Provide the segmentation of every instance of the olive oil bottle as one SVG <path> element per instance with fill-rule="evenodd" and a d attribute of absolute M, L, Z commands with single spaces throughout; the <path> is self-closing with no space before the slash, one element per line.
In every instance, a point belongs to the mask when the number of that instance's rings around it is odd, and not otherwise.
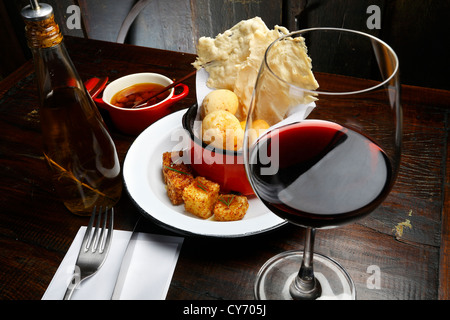
<path fill-rule="evenodd" d="M 122 184 L 120 164 L 114 143 L 96 106 L 83 84 L 66 50 L 58 24 L 54 20 L 53 8 L 47 4 L 30 1 L 31 4 L 22 10 L 28 44 L 33 54 L 39 97 L 39 110 L 43 141 L 43 152 L 49 166 L 56 192 L 71 212 L 78 215 L 90 215 L 94 206 L 113 206 L 119 200 L 122 190 Z"/>

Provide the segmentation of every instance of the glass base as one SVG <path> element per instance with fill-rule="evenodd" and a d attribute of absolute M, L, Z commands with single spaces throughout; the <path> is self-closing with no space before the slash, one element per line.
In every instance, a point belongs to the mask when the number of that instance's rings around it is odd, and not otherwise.
<path fill-rule="evenodd" d="M 258 274 L 255 286 L 255 297 L 259 300 L 293 300 L 289 291 L 291 284 L 298 274 L 303 258 L 303 251 L 287 251 L 275 256 L 265 263 Z M 314 275 L 321 286 L 322 292 L 320 296 L 316 300 L 356 300 L 356 292 L 354 284 L 352 280 L 343 267 L 330 258 L 314 252 L 313 261 Z"/>

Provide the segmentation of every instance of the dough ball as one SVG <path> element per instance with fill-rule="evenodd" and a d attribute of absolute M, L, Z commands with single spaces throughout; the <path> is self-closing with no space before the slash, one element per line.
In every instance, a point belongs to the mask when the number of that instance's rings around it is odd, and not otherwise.
<path fill-rule="evenodd" d="M 253 121 L 252 128 L 258 130 L 265 130 L 269 129 L 270 126 L 269 125 L 266 121 L 261 119 L 256 119 L 258 120 Z M 246 124 L 246 120 L 244 120 L 240 122 L 240 124 L 243 130 L 245 130 Z"/>
<path fill-rule="evenodd" d="M 253 120 L 252 127 L 254 129 L 262 132 L 268 129 L 269 129 L 269 125 L 266 121 L 261 119 L 258 119 L 254 121 Z"/>
<path fill-rule="evenodd" d="M 252 143 L 266 131 L 270 126 L 265 120 L 259 119 L 252 121 L 252 127 L 249 132 L 249 141 Z M 246 124 L 246 120 L 240 122 L 240 124 L 244 131 L 245 133 Z"/>
<path fill-rule="evenodd" d="M 210 144 L 215 147 L 227 150 L 237 150 L 242 147 L 244 131 L 241 127 L 239 120 L 230 112 L 223 110 L 216 110 L 206 115 L 202 122 L 202 138 L 205 143 Z"/>
<path fill-rule="evenodd" d="M 204 99 L 202 103 L 201 112 L 201 116 L 202 120 L 207 114 L 219 110 L 224 110 L 229 112 L 234 115 L 239 107 L 239 103 L 237 95 L 233 91 L 225 89 L 218 89 L 209 93 Z"/>

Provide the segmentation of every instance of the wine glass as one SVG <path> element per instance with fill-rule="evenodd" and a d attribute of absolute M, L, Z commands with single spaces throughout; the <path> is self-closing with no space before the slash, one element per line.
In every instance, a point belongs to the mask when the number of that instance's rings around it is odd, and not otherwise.
<path fill-rule="evenodd" d="M 260 270 L 255 287 L 256 299 L 356 299 L 354 283 L 346 271 L 333 259 L 314 252 L 314 238 L 317 229 L 333 228 L 350 223 L 367 215 L 380 205 L 390 191 L 396 178 L 400 161 L 402 133 L 402 114 L 400 100 L 399 66 L 396 54 L 386 43 L 368 34 L 351 30 L 335 28 L 314 28 L 294 32 L 273 42 L 267 49 L 259 71 L 248 112 L 244 141 L 244 162 L 248 178 L 257 196 L 274 213 L 292 223 L 306 228 L 304 250 L 284 252 L 270 259 Z"/>

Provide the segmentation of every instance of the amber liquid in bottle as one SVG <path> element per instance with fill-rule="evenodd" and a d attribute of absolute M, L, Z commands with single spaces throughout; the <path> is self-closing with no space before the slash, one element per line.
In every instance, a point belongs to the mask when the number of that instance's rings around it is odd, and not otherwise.
<path fill-rule="evenodd" d="M 33 53 L 40 104 L 40 117 L 43 139 L 43 147 L 44 155 L 50 168 L 55 190 L 59 197 L 70 211 L 78 215 L 90 215 L 94 206 L 113 206 L 119 200 L 122 190 L 122 181 L 120 173 L 120 165 L 114 143 L 109 134 L 101 116 L 91 97 L 86 90 L 65 48 L 58 25 L 54 21 L 53 11 L 50 6 L 51 13 L 43 17 L 35 17 L 33 12 L 24 14 L 28 44 Z"/>
<path fill-rule="evenodd" d="M 68 209 L 74 213 L 79 214 L 90 213 L 94 205 L 113 206 L 120 198 L 122 187 L 120 172 L 120 166 L 113 143 L 105 128 L 98 125 L 97 115 L 90 102 L 79 88 L 61 88 L 53 91 L 51 95 L 44 100 L 40 111 L 41 123 L 44 141 L 44 154 L 51 169 L 53 181 L 58 194 Z"/>

